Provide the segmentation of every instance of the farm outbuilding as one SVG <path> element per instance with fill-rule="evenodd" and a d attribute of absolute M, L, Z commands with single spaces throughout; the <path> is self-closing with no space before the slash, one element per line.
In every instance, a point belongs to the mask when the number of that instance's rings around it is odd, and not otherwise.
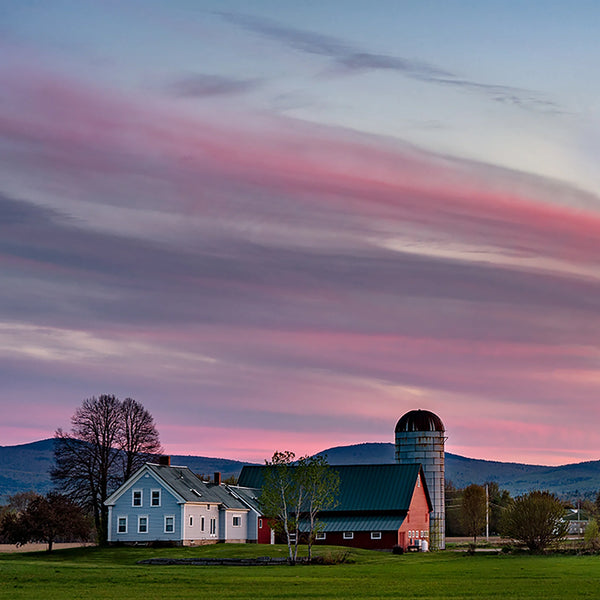
<path fill-rule="evenodd" d="M 321 528 L 314 543 L 380 549 L 390 549 L 398 545 L 405 549 L 421 546 L 424 539 L 428 544 L 430 527 L 429 517 L 432 507 L 423 470 L 420 465 L 383 464 L 379 465 L 353 465 L 335 466 L 329 467 L 338 473 L 340 480 L 339 494 L 336 507 L 320 512 L 318 516 Z M 239 486 L 261 490 L 263 485 L 266 466 L 245 466 L 240 474 Z M 306 532 L 308 528 L 306 523 L 301 521 L 300 532 Z"/>

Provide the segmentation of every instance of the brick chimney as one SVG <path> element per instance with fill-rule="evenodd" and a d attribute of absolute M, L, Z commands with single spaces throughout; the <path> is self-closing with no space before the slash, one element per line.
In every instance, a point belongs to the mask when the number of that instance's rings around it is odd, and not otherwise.
<path fill-rule="evenodd" d="M 162 466 L 170 466 L 171 462 L 171 458 L 170 455 L 162 455 L 158 457 L 158 464 Z"/>
<path fill-rule="evenodd" d="M 214 475 L 214 483 L 217 485 L 221 485 L 222 481 L 221 474 L 220 472 L 215 472 Z"/>

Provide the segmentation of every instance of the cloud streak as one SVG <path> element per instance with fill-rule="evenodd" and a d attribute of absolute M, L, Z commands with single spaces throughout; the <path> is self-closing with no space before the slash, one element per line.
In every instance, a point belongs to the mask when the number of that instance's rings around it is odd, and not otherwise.
<path fill-rule="evenodd" d="M 306 409 L 323 420 L 322 431 L 311 433 L 311 450 L 341 443 L 391 439 L 392 424 L 403 410 L 424 404 L 443 415 L 449 429 L 459 424 L 476 397 L 480 410 L 492 415 L 509 406 L 524 421 L 570 398 L 588 407 L 591 423 L 598 412 L 589 399 L 597 396 L 600 278 L 600 217 L 585 194 L 559 183 L 424 152 L 398 142 L 290 119 L 261 117 L 260 123 L 228 112 L 211 119 L 186 116 L 34 69 L 27 73 L 0 72 L 0 162 L 3 174 L 0 195 L 0 265 L 3 281 L 0 357 L 10 362 L 11 395 L 26 398 L 26 380 L 52 387 L 52 399 L 66 417 L 81 398 L 106 391 L 138 396 L 171 431 L 177 432 L 177 419 L 189 414 L 216 429 L 246 430 L 248 438 L 235 444 L 248 446 L 254 434 L 265 429 L 284 432 L 274 446 L 282 448 L 286 432 L 309 435 L 311 424 L 297 411 Z M 544 415 L 549 447 L 558 426 Z M 182 444 L 176 433 L 164 443 Z M 577 210 L 563 199 L 576 199 Z M 0 418 L 10 422 L 8 407 Z"/>
<path fill-rule="evenodd" d="M 217 96 L 226 96 L 243 94 L 254 90 L 258 88 L 263 84 L 259 79 L 237 79 L 226 77 L 219 75 L 198 73 L 179 78 L 167 87 L 167 91 L 177 97 L 186 98 L 199 98 Z"/>
<path fill-rule="evenodd" d="M 269 19 L 237 13 L 217 13 L 231 23 L 304 53 L 327 57 L 334 60 L 334 72 L 352 74 L 373 71 L 391 71 L 412 79 L 432 84 L 450 87 L 485 96 L 490 100 L 515 106 L 522 109 L 550 114 L 562 114 L 566 111 L 557 103 L 537 92 L 517 87 L 473 81 L 461 77 L 457 74 L 437 66 L 418 60 L 367 51 L 335 37 L 281 25 Z"/>

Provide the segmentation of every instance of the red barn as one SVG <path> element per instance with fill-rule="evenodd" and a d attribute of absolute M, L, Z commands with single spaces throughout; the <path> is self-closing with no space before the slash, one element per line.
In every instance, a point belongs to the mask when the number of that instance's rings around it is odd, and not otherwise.
<path fill-rule="evenodd" d="M 423 540 L 429 541 L 429 519 L 432 506 L 422 468 L 419 464 L 386 464 L 382 465 L 355 465 L 331 466 L 340 476 L 340 487 L 336 507 L 319 513 L 318 519 L 322 526 L 314 544 L 344 545 L 363 548 L 388 549 L 398 545 L 405 549 L 420 546 Z M 265 467 L 257 466 L 244 466 L 237 484 L 242 487 L 259 489 L 262 487 Z M 270 541 L 266 520 L 259 518 L 258 543 Z M 306 531 L 308 527 L 302 522 L 300 531 Z"/>

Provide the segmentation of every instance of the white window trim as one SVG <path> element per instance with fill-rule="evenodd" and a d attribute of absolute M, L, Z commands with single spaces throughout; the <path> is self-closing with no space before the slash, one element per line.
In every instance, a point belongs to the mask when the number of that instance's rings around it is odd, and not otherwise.
<path fill-rule="evenodd" d="M 132 492 L 132 498 L 131 503 L 132 501 L 132 507 L 136 507 L 138 508 L 142 506 L 143 506 L 143 490 L 141 489 L 133 489 Z M 140 504 L 136 504 L 135 501 L 136 493 L 139 493 L 140 500 Z"/>
<path fill-rule="evenodd" d="M 204 532 L 205 530 L 205 518 L 203 515 L 201 518 L 201 531 Z"/>
<path fill-rule="evenodd" d="M 318 540 L 325 540 L 326 538 L 326 532 L 317 532 L 315 535 L 315 539 Z"/>
<path fill-rule="evenodd" d="M 354 539 L 354 532 L 343 532 L 343 539 L 345 540 L 349 540 Z"/>
<path fill-rule="evenodd" d="M 212 537 L 217 537 L 217 519 L 213 517 L 211 517 L 209 521 L 209 536 Z"/>
<path fill-rule="evenodd" d="M 190 515 L 189 518 L 189 527 L 193 527 L 193 515 Z"/>
<path fill-rule="evenodd" d="M 379 531 L 372 531 L 371 534 L 371 539 L 373 540 L 377 540 L 382 539 L 382 533 Z"/>
<path fill-rule="evenodd" d="M 242 516 L 238 514 L 236 514 L 232 516 L 232 527 L 242 527 Z M 237 518 L 238 522 L 238 523 L 236 526 L 235 522 Z"/>
<path fill-rule="evenodd" d="M 175 515 L 164 515 L 164 533 L 175 533 Z M 167 521 L 168 519 L 172 519 L 172 530 L 170 531 L 167 530 Z"/>
<path fill-rule="evenodd" d="M 145 534 L 149 533 L 149 519 L 148 515 L 138 515 L 138 534 Z M 141 521 L 142 519 L 146 519 L 146 531 L 141 531 L 140 529 Z"/>
<path fill-rule="evenodd" d="M 117 534 L 127 534 L 128 532 L 128 519 L 127 515 L 122 515 L 117 517 Z M 123 518 L 125 522 L 125 531 L 120 531 L 120 522 Z"/>
<path fill-rule="evenodd" d="M 150 503 L 151 507 L 160 507 L 161 505 L 162 498 L 162 494 L 160 489 L 152 489 L 150 493 Z M 158 492 L 158 504 L 154 504 L 153 501 L 154 500 L 153 495 L 156 492 Z"/>

